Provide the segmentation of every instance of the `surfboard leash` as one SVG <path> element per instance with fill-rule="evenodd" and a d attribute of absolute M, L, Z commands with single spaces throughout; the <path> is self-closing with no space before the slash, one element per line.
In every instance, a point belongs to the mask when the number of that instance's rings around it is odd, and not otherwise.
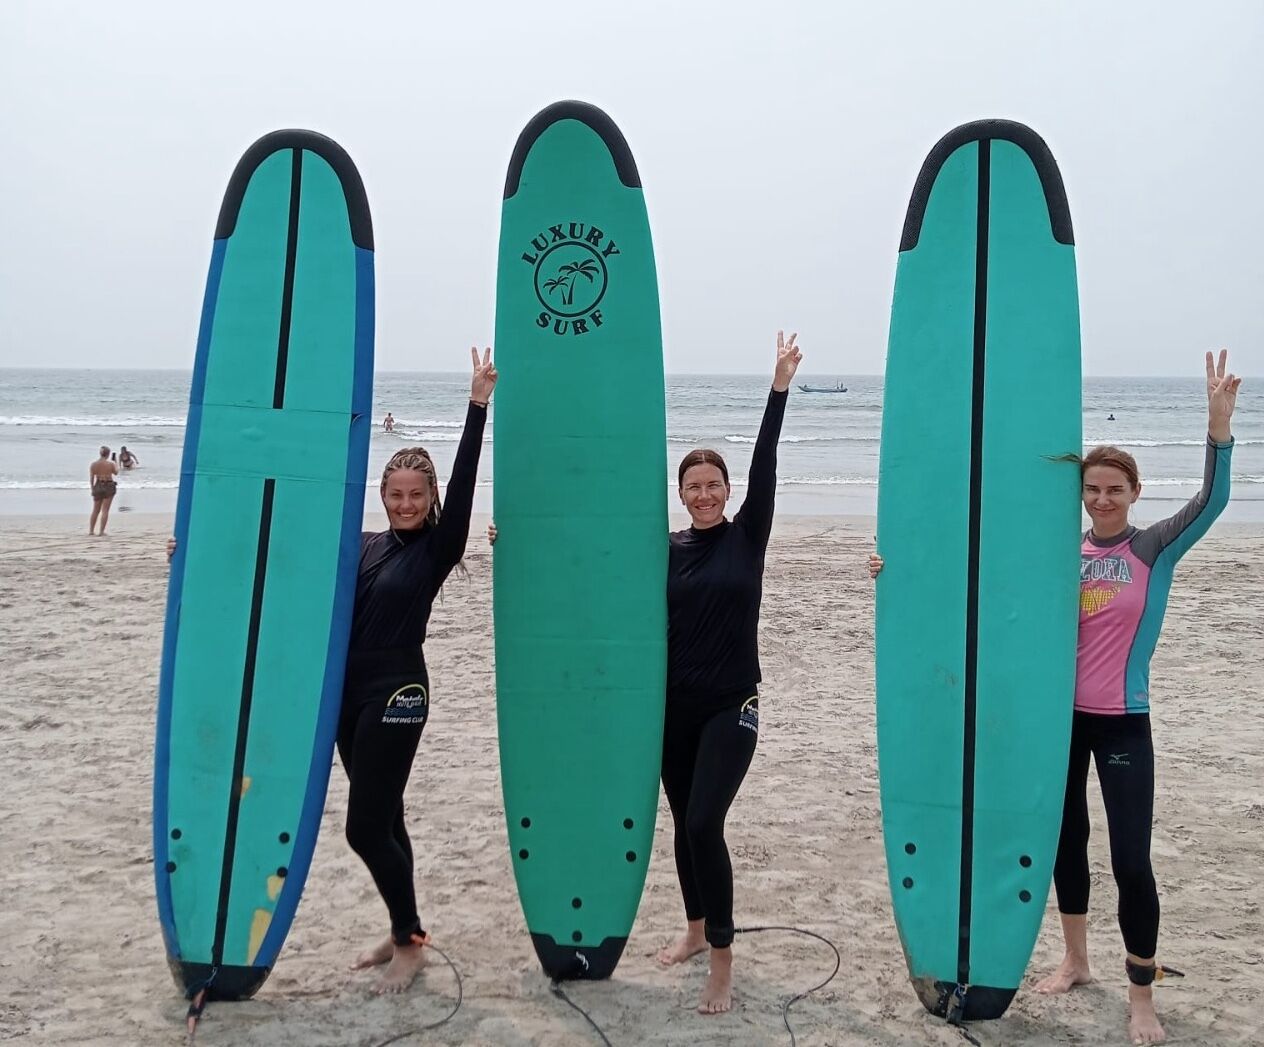
<path fill-rule="evenodd" d="M 450 1012 L 441 1019 L 435 1022 L 403 1031 L 387 1039 L 375 1042 L 371 1047 L 387 1047 L 409 1037 L 439 1028 L 453 1019 L 462 1006 L 463 998 L 463 981 L 459 971 L 449 956 L 434 944 L 427 934 L 423 943 L 425 948 L 433 950 L 446 962 L 455 976 L 457 988 L 457 996 L 455 1004 Z"/>
<path fill-rule="evenodd" d="M 769 925 L 752 927 L 735 928 L 734 934 L 746 934 L 777 931 L 801 934 L 822 941 L 831 948 L 835 956 L 835 965 L 830 974 L 820 983 L 789 998 L 782 1006 L 782 1018 L 791 1040 L 791 1047 L 797 1047 L 797 1040 L 788 1018 L 790 1008 L 796 1003 L 804 999 L 812 993 L 818 991 L 826 986 L 834 979 L 841 968 L 841 953 L 833 942 L 819 933 L 798 927 Z"/>
<path fill-rule="evenodd" d="M 189 994 L 190 1003 L 186 1015 L 187 1043 L 191 1045 L 194 1041 L 198 1023 L 205 1010 L 208 1001 L 207 996 L 211 986 L 220 970 L 217 963 L 206 979 Z"/>
<path fill-rule="evenodd" d="M 612 1047 L 611 1041 L 588 1013 L 576 1003 L 564 992 L 559 979 L 550 979 L 550 991 L 583 1017 L 601 1039 L 602 1043 L 608 1047 Z"/>

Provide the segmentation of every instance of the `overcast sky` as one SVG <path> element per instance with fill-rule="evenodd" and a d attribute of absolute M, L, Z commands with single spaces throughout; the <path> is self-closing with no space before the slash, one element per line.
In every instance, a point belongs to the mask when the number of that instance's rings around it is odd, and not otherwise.
<path fill-rule="evenodd" d="M 242 151 L 265 131 L 304 126 L 336 138 L 355 159 L 367 186 L 377 239 L 377 369 L 453 370 L 465 367 L 468 344 L 491 340 L 501 190 L 512 146 L 525 121 L 549 102 L 573 96 L 602 106 L 623 129 L 640 167 L 656 246 L 668 371 L 761 373 L 769 368 L 776 328 L 799 330 L 808 373 L 880 373 L 883 368 L 896 249 L 911 186 L 924 155 L 943 133 L 966 120 L 999 116 L 1027 122 L 1049 142 L 1066 180 L 1076 236 L 1087 375 L 1198 374 L 1204 348 L 1228 345 L 1238 373 L 1264 373 L 1264 4 L 1256 2 L 836 2 L 832 0 L 588 0 L 566 4 L 220 0 L 214 3 L 1 0 L 0 30 L 0 365 L 190 367 L 214 223 L 227 179 Z"/>

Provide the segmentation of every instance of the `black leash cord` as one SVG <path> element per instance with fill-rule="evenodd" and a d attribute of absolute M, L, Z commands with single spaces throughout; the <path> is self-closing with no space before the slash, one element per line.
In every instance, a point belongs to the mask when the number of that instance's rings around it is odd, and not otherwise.
<path fill-rule="evenodd" d="M 801 934 L 822 941 L 831 948 L 835 956 L 835 966 L 827 978 L 820 983 L 791 997 L 782 1007 L 782 1018 L 791 1040 L 791 1047 L 797 1047 L 797 1040 L 788 1018 L 788 1014 L 791 1006 L 829 984 L 841 969 L 841 955 L 835 944 L 827 938 L 815 932 L 801 928 L 786 926 L 756 926 L 758 927 L 736 928 L 734 934 L 744 934 L 774 931 L 778 931 Z"/>
<path fill-rule="evenodd" d="M 425 948 L 430 949 L 439 954 L 451 969 L 456 979 L 457 987 L 457 997 L 455 1005 L 445 1017 L 436 1022 L 404 1031 L 388 1039 L 375 1043 L 372 1047 L 387 1047 L 409 1037 L 438 1028 L 453 1019 L 463 1003 L 463 984 L 461 976 L 453 961 L 440 949 L 432 944 L 427 944 Z"/>
<path fill-rule="evenodd" d="M 582 1016 L 588 1023 L 601 1039 L 602 1043 L 608 1047 L 612 1047 L 611 1042 L 605 1034 L 588 1013 L 566 995 L 559 981 L 555 979 L 550 981 L 550 991 Z"/>

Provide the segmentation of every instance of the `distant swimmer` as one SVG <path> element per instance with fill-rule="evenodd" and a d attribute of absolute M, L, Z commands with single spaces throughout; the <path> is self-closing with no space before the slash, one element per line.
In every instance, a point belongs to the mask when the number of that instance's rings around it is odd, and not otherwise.
<path fill-rule="evenodd" d="M 1115 416 L 1111 412 L 1108 416 L 1107 420 L 1110 421 L 1116 421 Z"/>
<path fill-rule="evenodd" d="M 118 456 L 118 463 L 124 470 L 129 470 L 140 464 L 139 458 L 124 445 L 120 449 Z"/>
<path fill-rule="evenodd" d="M 94 537 L 99 517 L 100 525 L 99 536 L 105 536 L 110 508 L 117 489 L 118 466 L 111 459 L 111 449 L 104 445 L 99 448 L 99 458 L 90 465 L 90 488 L 93 500 L 93 507 L 90 519 L 89 535 Z"/>
<path fill-rule="evenodd" d="M 393 416 L 389 411 L 383 421 L 383 429 L 387 432 L 393 432 L 395 423 Z"/>

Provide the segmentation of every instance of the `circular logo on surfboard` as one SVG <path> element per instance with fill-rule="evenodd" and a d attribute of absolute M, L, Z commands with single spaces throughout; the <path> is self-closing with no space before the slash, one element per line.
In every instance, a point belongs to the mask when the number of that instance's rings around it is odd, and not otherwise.
<path fill-rule="evenodd" d="M 533 237 L 529 249 L 522 253 L 522 260 L 532 267 L 535 295 L 543 309 L 534 320 L 537 326 L 552 330 L 557 335 L 589 333 L 602 325 L 604 318 L 599 307 L 608 287 L 610 273 L 608 260 L 621 253 L 615 241 L 601 228 L 587 222 L 569 221 L 552 225 Z"/>

